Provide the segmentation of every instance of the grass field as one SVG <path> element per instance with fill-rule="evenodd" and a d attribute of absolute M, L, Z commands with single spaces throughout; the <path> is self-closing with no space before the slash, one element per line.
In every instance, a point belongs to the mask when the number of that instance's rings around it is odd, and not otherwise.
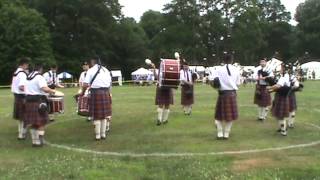
<path fill-rule="evenodd" d="M 276 133 L 277 123 L 270 115 L 268 120 L 263 123 L 255 121 L 257 111 L 253 103 L 253 86 L 239 89 L 238 97 L 240 118 L 234 125 L 230 141 L 218 141 L 214 139 L 216 134 L 213 122 L 214 108 L 217 94 L 211 87 L 200 85 L 196 86 L 196 103 L 194 107 L 192 116 L 184 116 L 180 104 L 180 90 L 175 92 L 175 104 L 171 112 L 168 125 L 159 127 L 155 126 L 156 108 L 154 104 L 155 87 L 140 87 L 126 86 L 113 88 L 113 121 L 111 134 L 106 141 L 98 142 L 93 141 L 93 126 L 83 118 L 76 115 L 76 106 L 72 97 L 78 89 L 62 89 L 65 95 L 65 114 L 58 116 L 56 122 L 47 126 L 46 139 L 50 143 L 76 149 L 92 150 L 88 152 L 81 152 L 74 150 L 68 150 L 49 145 L 37 150 L 31 147 L 30 136 L 27 141 L 21 142 L 16 140 L 16 122 L 11 118 L 13 98 L 9 90 L 0 90 L 0 179 L 175 179 L 316 179 L 320 179 L 320 145 L 285 149 L 285 150 L 270 149 L 312 143 L 320 140 L 320 97 L 319 92 L 320 82 L 306 82 L 304 92 L 298 94 L 298 103 L 297 122 L 295 130 L 290 130 L 287 137 L 283 137 Z M 269 149 L 269 151 L 247 153 L 241 154 L 223 154 L 224 152 L 254 150 Z M 98 152 L 116 152 L 124 156 L 113 156 Z M 144 155 L 146 157 L 134 157 L 129 154 Z M 147 156 L 155 153 L 162 153 L 161 156 Z"/>

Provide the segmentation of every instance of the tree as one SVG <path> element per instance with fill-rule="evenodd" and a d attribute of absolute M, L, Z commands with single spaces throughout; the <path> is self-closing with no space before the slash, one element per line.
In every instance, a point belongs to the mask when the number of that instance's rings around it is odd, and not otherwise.
<path fill-rule="evenodd" d="M 300 4 L 297 9 L 297 11 L 295 17 L 298 23 L 297 27 L 298 43 L 297 53 L 300 55 L 304 55 L 304 52 L 309 52 L 310 56 L 317 57 L 315 56 L 320 57 L 320 40 L 319 42 L 320 36 L 320 1 L 316 0 L 306 0 L 305 3 Z"/>
<path fill-rule="evenodd" d="M 32 60 L 32 62 L 42 62 L 49 63 L 53 61 L 53 57 L 52 53 L 50 36 L 48 28 L 46 25 L 46 21 L 37 11 L 29 9 L 23 6 L 20 1 L 4 1 L 4 0 L 0 2 L 0 71 L 1 71 L 0 76 L 1 83 L 7 83 L 10 81 L 12 73 L 17 63 L 17 59 L 21 57 L 30 57 Z"/>

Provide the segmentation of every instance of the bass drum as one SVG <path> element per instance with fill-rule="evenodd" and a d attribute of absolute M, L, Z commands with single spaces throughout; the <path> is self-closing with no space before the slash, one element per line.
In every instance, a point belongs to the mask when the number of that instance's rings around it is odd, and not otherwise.
<path fill-rule="evenodd" d="M 162 87 L 174 88 L 178 88 L 178 87 L 180 83 L 180 62 L 179 60 L 169 59 L 162 59 L 159 70 L 159 86 Z"/>

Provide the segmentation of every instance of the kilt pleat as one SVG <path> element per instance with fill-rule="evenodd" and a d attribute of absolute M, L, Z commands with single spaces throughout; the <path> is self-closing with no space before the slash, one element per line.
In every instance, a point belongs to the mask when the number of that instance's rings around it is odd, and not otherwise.
<path fill-rule="evenodd" d="M 295 92 L 292 92 L 289 96 L 289 112 L 293 112 L 297 110 L 297 107 L 296 96 Z"/>
<path fill-rule="evenodd" d="M 25 109 L 25 98 L 23 97 L 15 96 L 14 99 L 13 115 L 13 119 L 18 120 L 23 120 L 24 113 Z"/>
<path fill-rule="evenodd" d="M 181 89 L 181 105 L 188 105 L 186 106 L 194 104 L 194 87 L 193 85 L 191 86 L 182 86 Z M 193 93 L 188 93 L 188 91 L 190 91 Z"/>
<path fill-rule="evenodd" d="M 219 93 L 219 95 L 216 106 L 215 113 L 215 119 L 221 121 L 233 121 L 238 119 L 238 113 L 237 100 L 237 96 L 236 92 L 232 91 L 229 92 Z"/>
<path fill-rule="evenodd" d="M 287 117 L 289 117 L 289 98 L 286 96 L 281 96 L 277 93 L 276 92 L 272 107 L 272 115 L 277 118 L 277 119 L 282 120 Z"/>
<path fill-rule="evenodd" d="M 267 86 L 261 86 L 257 85 L 256 88 L 256 90 L 254 98 L 254 104 L 258 105 L 260 107 L 266 107 L 271 106 L 271 96 L 266 87 Z"/>
<path fill-rule="evenodd" d="M 46 125 L 49 119 L 48 114 L 49 113 L 41 114 L 39 112 L 39 106 L 41 102 L 28 102 L 28 100 L 25 104 L 24 122 L 26 126 L 30 125 L 32 126 L 41 127 Z"/>
<path fill-rule="evenodd" d="M 155 105 L 172 105 L 174 102 L 173 96 L 173 92 L 171 88 L 157 87 L 156 92 Z"/>
<path fill-rule="evenodd" d="M 96 89 L 98 90 L 91 90 L 91 92 L 89 100 L 90 101 L 89 106 L 89 113 L 93 120 L 101 120 L 105 119 L 110 116 L 112 116 L 112 99 L 108 90 L 100 89 Z"/>

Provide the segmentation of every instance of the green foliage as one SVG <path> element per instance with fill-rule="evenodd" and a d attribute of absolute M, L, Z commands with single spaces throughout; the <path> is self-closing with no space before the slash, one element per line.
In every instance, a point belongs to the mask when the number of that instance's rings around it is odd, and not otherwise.
<path fill-rule="evenodd" d="M 51 45 L 50 34 L 48 29 L 46 25 L 46 21 L 37 11 L 25 8 L 19 1 L 1 1 L 0 6 L 0 72 L 1 70 L 0 77 L 1 82 L 7 82 L 11 79 L 11 75 L 15 68 L 17 63 L 17 59 L 21 57 L 29 57 L 35 62 L 52 62 L 53 58 Z"/>
<path fill-rule="evenodd" d="M 316 0 L 306 0 L 305 3 L 299 4 L 301 5 L 297 8 L 297 12 L 295 17 L 298 22 L 299 23 L 297 27 L 298 33 L 299 46 L 298 50 L 301 54 L 305 52 L 305 51 L 309 52 L 311 56 L 315 57 L 319 57 L 320 55 L 320 40 L 319 42 L 320 36 L 320 1 Z"/>

